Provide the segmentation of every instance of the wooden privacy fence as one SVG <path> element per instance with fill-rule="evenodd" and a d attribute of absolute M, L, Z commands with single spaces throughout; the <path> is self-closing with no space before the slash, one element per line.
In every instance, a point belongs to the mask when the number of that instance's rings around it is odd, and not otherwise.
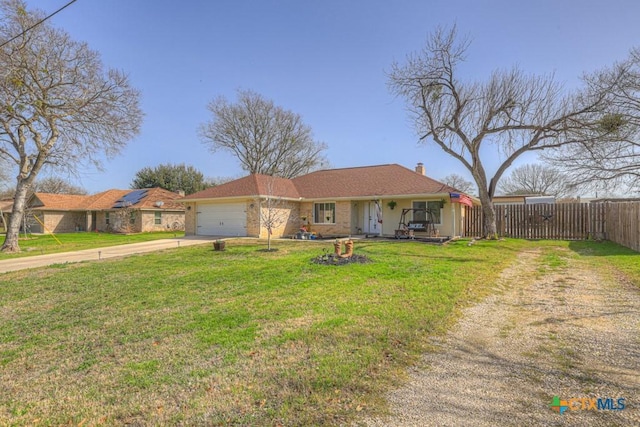
<path fill-rule="evenodd" d="M 640 252 L 640 201 L 621 202 L 578 203 L 558 204 L 510 205 L 495 205 L 497 231 L 500 237 L 507 237 L 531 239 L 555 239 L 568 240 L 593 238 L 610 240 Z M 464 222 L 465 236 L 483 236 L 482 215 L 481 206 L 475 206 L 471 208 L 466 207 Z"/>
<path fill-rule="evenodd" d="M 586 239 L 606 239 L 640 252 L 640 201 L 622 202 L 576 203 L 563 203 L 551 205 L 496 205 L 496 225 L 499 237 L 514 237 L 524 239 L 558 239 L 563 240 Z M 478 206 L 466 207 L 464 222 L 466 236 L 482 236 L 482 208 Z"/>
<path fill-rule="evenodd" d="M 569 204 L 500 205 L 495 205 L 497 233 L 501 237 L 506 237 L 530 239 L 559 239 L 566 240 L 596 238 L 605 238 L 605 205 L 598 203 L 571 203 Z M 465 235 L 470 236 L 483 236 L 482 211 L 480 205 L 472 208 L 466 207 L 465 222 Z"/>
<path fill-rule="evenodd" d="M 613 202 L 603 203 L 606 207 L 606 238 L 619 244 L 640 252 L 640 200 L 633 202 Z"/>

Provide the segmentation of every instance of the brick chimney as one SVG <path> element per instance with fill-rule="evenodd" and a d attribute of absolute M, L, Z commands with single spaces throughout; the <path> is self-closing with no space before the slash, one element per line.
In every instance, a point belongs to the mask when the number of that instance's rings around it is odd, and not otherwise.
<path fill-rule="evenodd" d="M 424 166 L 422 162 L 418 162 L 415 168 L 415 172 L 420 174 L 422 175 L 426 175 L 425 167 Z"/>

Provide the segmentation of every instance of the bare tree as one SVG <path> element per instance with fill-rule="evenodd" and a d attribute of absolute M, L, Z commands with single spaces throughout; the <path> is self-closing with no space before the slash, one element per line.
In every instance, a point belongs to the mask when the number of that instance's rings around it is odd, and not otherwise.
<path fill-rule="evenodd" d="M 455 173 L 452 173 L 442 178 L 442 182 L 449 186 L 454 188 L 464 193 L 471 194 L 475 193 L 475 187 L 474 183 L 470 182 L 460 175 Z"/>
<path fill-rule="evenodd" d="M 277 196 L 278 192 L 278 183 L 277 178 L 272 178 L 267 181 L 266 188 L 266 194 L 257 201 L 257 205 L 259 210 L 259 225 L 267 230 L 267 250 L 271 252 L 271 237 L 274 231 L 292 221 L 297 221 L 297 213 L 292 207 L 291 202 L 281 197 Z"/>
<path fill-rule="evenodd" d="M 110 157 L 118 153 L 139 130 L 143 114 L 139 107 L 139 93 L 129 85 L 128 79 L 122 72 L 110 69 L 105 72 L 98 53 L 89 49 L 86 44 L 72 40 L 67 33 L 46 23 L 37 24 L 44 15 L 38 11 L 28 11 L 23 0 L 6 0 L 0 6 L 5 19 L 0 24 L 0 42 L 14 38 L 0 49 L 0 103 L 3 107 L 0 113 L 0 156 L 16 164 L 18 173 L 13 210 L 2 251 L 19 252 L 18 237 L 19 221 L 24 211 L 27 196 L 37 176 L 43 168 L 74 171 L 78 165 L 91 163 L 99 167 L 104 156 Z"/>
<path fill-rule="evenodd" d="M 606 87 L 563 95 L 562 87 L 550 76 L 526 75 L 517 68 L 495 71 L 486 82 L 464 82 L 459 77 L 459 69 L 464 60 L 469 43 L 467 39 L 458 40 L 455 27 L 449 31 L 438 30 L 429 39 L 426 46 L 421 52 L 408 56 L 404 64 L 392 64 L 389 83 L 392 91 L 405 99 L 421 142 L 431 142 L 459 161 L 469 170 L 477 185 L 482 206 L 484 237 L 496 238 L 495 210 L 492 202 L 499 180 L 512 163 L 524 153 L 554 147 L 581 140 L 583 136 L 576 131 L 592 124 L 606 113 L 605 95 L 610 88 Z M 502 160 L 492 177 L 488 172 L 485 164 L 488 156 L 493 160 L 500 155 Z"/>
<path fill-rule="evenodd" d="M 502 193 L 509 195 L 528 194 L 535 194 L 555 196 L 556 198 L 569 197 L 572 192 L 572 188 L 568 183 L 567 176 L 557 169 L 547 165 L 534 163 L 520 166 L 514 169 L 501 183 L 499 187 Z"/>
<path fill-rule="evenodd" d="M 128 234 L 132 233 L 134 229 L 138 211 L 129 204 L 121 207 L 114 211 L 113 211 L 113 217 L 111 220 L 110 228 L 113 232 L 118 233 Z"/>
<path fill-rule="evenodd" d="M 39 179 L 34 182 L 32 186 L 33 193 L 46 193 L 59 194 L 82 195 L 88 194 L 86 189 L 76 185 L 74 185 L 60 177 L 46 177 L 48 178 Z"/>
<path fill-rule="evenodd" d="M 285 209 L 283 209 L 282 200 L 274 197 L 267 197 L 260 202 L 260 221 L 262 226 L 264 226 L 267 231 L 267 250 L 271 251 L 271 237 L 274 230 L 285 224 L 288 220 L 288 216 Z"/>
<path fill-rule="evenodd" d="M 214 152 L 221 150 L 229 151 L 237 157 L 243 169 L 252 174 L 261 174 L 291 178 L 304 174 L 323 166 L 324 158 L 321 153 L 326 149 L 326 145 L 314 140 L 311 128 L 303 123 L 301 116 L 277 106 L 271 101 L 252 91 L 238 91 L 238 102 L 231 103 L 223 97 L 217 98 L 207 106 L 214 119 L 200 126 L 200 134 L 203 142 Z"/>
<path fill-rule="evenodd" d="M 74 185 L 60 177 L 49 177 L 41 179 L 40 178 L 33 182 L 30 190 L 27 195 L 27 202 L 34 193 L 70 194 L 71 195 L 84 195 L 88 194 L 87 190 L 79 186 Z M 15 187 L 10 187 L 8 182 L 6 190 L 0 190 L 0 199 L 5 198 L 13 198 L 15 194 Z"/>
<path fill-rule="evenodd" d="M 609 113 L 597 120 L 589 127 L 585 126 L 581 131 L 584 136 L 581 140 L 573 144 L 569 144 L 544 154 L 544 159 L 564 171 L 572 184 L 591 190 L 623 186 L 640 191 L 640 103 L 640 49 L 636 48 L 632 50 L 628 59 L 613 66 L 585 77 L 590 91 L 600 91 L 610 88 L 606 100 L 608 104 Z"/>

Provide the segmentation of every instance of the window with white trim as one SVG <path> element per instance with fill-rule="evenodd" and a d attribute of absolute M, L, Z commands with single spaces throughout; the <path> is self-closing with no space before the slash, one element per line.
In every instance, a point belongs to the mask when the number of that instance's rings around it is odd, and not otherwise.
<path fill-rule="evenodd" d="M 415 209 L 421 209 L 413 212 L 413 221 L 433 221 L 433 224 L 440 225 L 441 223 L 442 201 L 413 201 L 412 207 Z"/>
<path fill-rule="evenodd" d="M 314 223 L 319 224 L 335 224 L 335 203 L 314 203 Z"/>
<path fill-rule="evenodd" d="M 154 216 L 154 224 L 157 225 L 161 225 L 162 223 L 162 212 L 160 211 L 155 211 Z"/>

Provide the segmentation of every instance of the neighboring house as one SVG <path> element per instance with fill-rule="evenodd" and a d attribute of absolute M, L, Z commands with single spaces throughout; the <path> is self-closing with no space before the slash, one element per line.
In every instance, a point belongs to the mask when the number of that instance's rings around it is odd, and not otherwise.
<path fill-rule="evenodd" d="M 502 195 L 498 196 L 494 196 L 492 200 L 494 205 L 509 205 L 516 204 L 520 205 L 525 204 L 525 197 L 533 195 Z"/>
<path fill-rule="evenodd" d="M 529 205 L 542 204 L 555 204 L 556 200 L 554 196 L 528 196 L 530 197 L 525 197 L 525 204 Z"/>
<path fill-rule="evenodd" d="M 265 198 L 277 199 L 281 204 L 278 209 L 287 216 L 285 223 L 273 232 L 274 237 L 293 235 L 303 226 L 318 234 L 325 236 L 337 236 L 363 234 L 393 236 L 398 227 L 403 208 L 429 209 L 432 213 L 433 221 L 440 235 L 461 235 L 464 211 L 459 203 L 451 203 L 450 193 L 458 190 L 424 175 L 424 165 L 419 163 L 415 171 L 395 164 L 316 171 L 293 179 L 287 179 L 254 174 L 187 196 L 181 201 L 186 206 L 185 229 L 186 235 L 206 235 L 266 237 L 267 231 L 261 222 L 259 209 L 266 209 Z M 422 212 L 408 212 L 406 221 L 426 221 L 426 213 Z"/>
<path fill-rule="evenodd" d="M 541 194 L 525 194 L 521 195 L 508 195 L 494 196 L 492 200 L 494 205 L 514 205 L 512 204 L 520 205 L 525 204 L 529 205 L 534 204 L 553 204 L 557 201 L 554 196 L 549 196 Z"/>
<path fill-rule="evenodd" d="M 136 190 L 109 190 L 92 195 L 70 195 L 43 193 L 36 193 L 28 200 L 28 218 L 31 232 L 40 233 L 59 233 L 83 231 L 149 232 L 147 231 L 184 230 L 184 206 L 177 201 L 184 196 L 159 188 Z"/>

